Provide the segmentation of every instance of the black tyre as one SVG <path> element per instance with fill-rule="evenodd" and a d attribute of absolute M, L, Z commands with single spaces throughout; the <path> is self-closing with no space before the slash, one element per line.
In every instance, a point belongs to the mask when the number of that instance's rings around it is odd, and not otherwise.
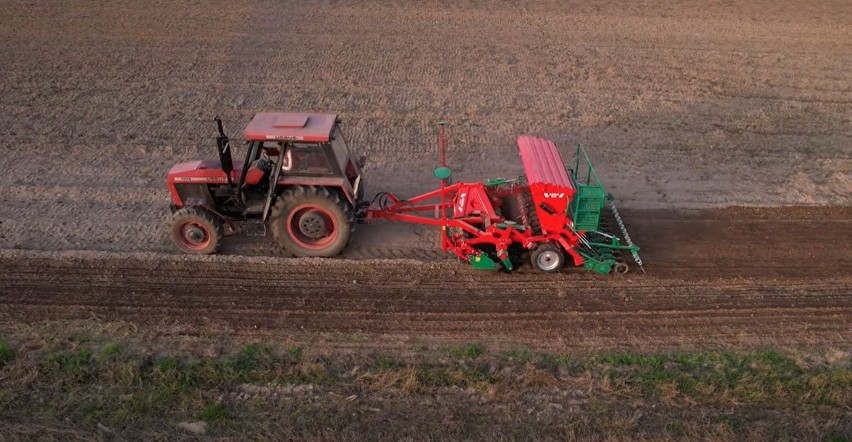
<path fill-rule="evenodd" d="M 276 240 L 285 250 L 298 257 L 328 257 L 337 255 L 345 248 L 350 238 L 354 223 L 354 213 L 350 205 L 341 198 L 339 194 L 326 188 L 296 186 L 283 192 L 278 198 L 272 210 L 271 229 Z"/>
<path fill-rule="evenodd" d="M 565 256 L 563 251 L 558 245 L 550 243 L 540 244 L 530 255 L 531 263 L 538 271 L 549 273 L 561 270 L 565 262 Z"/>
<path fill-rule="evenodd" d="M 171 239 L 181 252 L 193 254 L 212 254 L 217 252 L 220 248 L 223 236 L 223 227 L 220 219 L 208 211 L 200 207 L 184 207 L 173 214 L 170 227 Z"/>

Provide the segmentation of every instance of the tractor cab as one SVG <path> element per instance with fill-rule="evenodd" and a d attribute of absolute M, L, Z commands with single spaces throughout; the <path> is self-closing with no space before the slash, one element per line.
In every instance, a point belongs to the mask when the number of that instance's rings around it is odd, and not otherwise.
<path fill-rule="evenodd" d="M 330 176 L 341 176 L 349 170 L 349 175 L 357 175 L 358 169 L 339 126 L 340 121 L 334 114 L 305 114 L 261 113 L 253 118 L 244 131 L 244 137 L 248 142 L 260 143 L 260 147 L 269 155 L 276 156 L 283 152 L 284 156 L 282 164 L 286 172 L 306 175 L 311 174 Z"/>
<path fill-rule="evenodd" d="M 360 166 L 350 151 L 340 127 L 340 120 L 333 114 L 271 113 L 260 113 L 255 115 L 244 130 L 244 137 L 249 147 L 246 160 L 242 165 L 249 164 L 245 176 L 249 179 L 253 177 L 250 173 L 253 167 L 261 170 L 274 164 L 280 168 L 280 180 L 297 184 L 304 178 L 311 177 L 319 179 L 343 180 L 338 183 L 347 198 L 354 203 L 362 190 L 360 186 Z M 227 160 L 219 161 L 224 165 Z"/>
<path fill-rule="evenodd" d="M 195 227 L 191 236 L 204 238 L 215 236 L 217 222 L 232 232 L 237 230 L 236 222 L 249 221 L 269 226 L 283 247 L 298 256 L 330 256 L 343 250 L 339 238 L 347 237 L 354 221 L 352 214 L 363 194 L 360 165 L 350 150 L 340 127 L 340 120 L 333 114 L 267 112 L 256 114 L 243 131 L 246 148 L 244 160 L 234 160 L 229 138 L 224 132 L 221 120 L 216 119 L 218 134 L 216 139 L 218 160 L 201 160 L 182 163 L 173 166 L 168 175 L 168 185 L 172 198 L 172 211 L 178 219 L 190 211 L 193 216 L 202 213 L 208 220 L 208 229 L 200 229 L 202 223 L 194 217 Z M 176 226 L 171 235 L 180 249 L 193 253 L 214 253 L 219 246 L 191 238 L 188 232 Z M 287 199 L 311 201 L 310 206 L 294 215 L 288 211 L 298 209 L 287 205 Z"/>

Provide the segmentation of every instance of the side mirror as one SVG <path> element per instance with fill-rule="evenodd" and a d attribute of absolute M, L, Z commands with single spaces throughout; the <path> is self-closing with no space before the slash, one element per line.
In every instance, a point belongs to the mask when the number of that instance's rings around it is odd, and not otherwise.
<path fill-rule="evenodd" d="M 452 172 L 449 168 L 445 167 L 442 166 L 435 169 L 433 174 L 435 178 L 443 180 L 446 180 L 450 178 L 452 174 Z"/>

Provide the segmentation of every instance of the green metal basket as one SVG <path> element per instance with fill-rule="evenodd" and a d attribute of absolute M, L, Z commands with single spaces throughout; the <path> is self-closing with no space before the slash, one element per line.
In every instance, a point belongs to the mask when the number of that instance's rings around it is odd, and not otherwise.
<path fill-rule="evenodd" d="M 584 147 L 578 143 L 575 155 L 573 168 L 569 167 L 568 171 L 573 184 L 577 190 L 577 194 L 569 206 L 570 215 L 575 224 L 575 230 L 579 232 L 596 231 L 600 229 L 601 212 L 606 202 L 606 192 L 599 179 Z"/>

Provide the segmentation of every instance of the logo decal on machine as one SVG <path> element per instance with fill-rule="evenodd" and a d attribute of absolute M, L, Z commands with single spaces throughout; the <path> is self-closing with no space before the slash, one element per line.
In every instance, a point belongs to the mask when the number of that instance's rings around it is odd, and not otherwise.
<path fill-rule="evenodd" d="M 563 198 L 565 197 L 565 193 L 564 192 L 560 193 L 552 192 L 551 193 L 545 192 L 544 194 L 545 198 Z"/>
<path fill-rule="evenodd" d="M 176 182 L 225 182 L 228 180 L 224 177 L 175 177 L 174 180 Z"/>
<path fill-rule="evenodd" d="M 463 192 L 459 194 L 458 212 L 464 212 L 467 195 L 467 192 Z"/>

